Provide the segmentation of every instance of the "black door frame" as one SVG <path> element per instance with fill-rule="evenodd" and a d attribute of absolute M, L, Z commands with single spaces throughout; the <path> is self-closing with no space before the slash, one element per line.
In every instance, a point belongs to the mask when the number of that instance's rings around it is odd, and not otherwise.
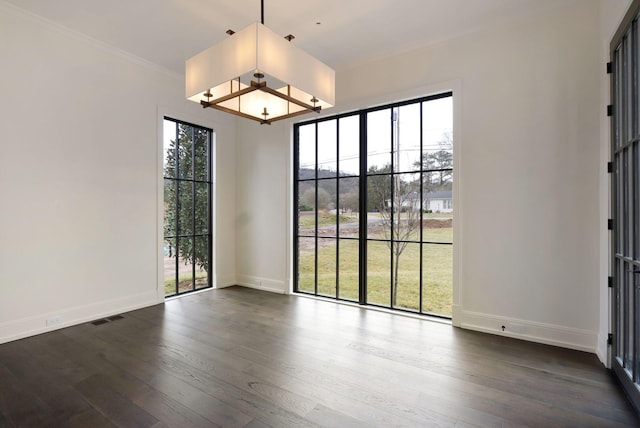
<path fill-rule="evenodd" d="M 611 313 L 611 367 L 637 411 L 640 408 L 640 220 L 640 154 L 640 24 L 638 20 L 640 12 L 640 0 L 634 0 L 610 44 L 611 106 L 609 113 L 611 120 L 611 222 L 611 274 L 612 278 Z"/>

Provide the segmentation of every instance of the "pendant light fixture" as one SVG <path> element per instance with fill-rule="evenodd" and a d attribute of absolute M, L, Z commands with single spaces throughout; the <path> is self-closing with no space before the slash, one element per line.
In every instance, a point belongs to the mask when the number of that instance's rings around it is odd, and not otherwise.
<path fill-rule="evenodd" d="M 205 108 L 210 107 L 265 124 L 334 106 L 335 100 L 335 74 L 334 70 L 297 47 L 291 41 L 295 36 L 281 37 L 264 25 L 264 0 L 261 0 L 261 23 L 256 22 L 237 32 L 227 31 L 229 37 L 222 42 L 207 49 L 186 61 L 186 98 L 199 103 Z"/>

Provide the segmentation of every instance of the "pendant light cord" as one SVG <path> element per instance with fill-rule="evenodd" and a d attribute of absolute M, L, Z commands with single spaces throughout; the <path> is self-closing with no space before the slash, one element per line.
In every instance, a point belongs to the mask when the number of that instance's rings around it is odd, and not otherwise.
<path fill-rule="evenodd" d="M 261 22 L 263 26 L 264 24 L 264 0 L 261 0 Z"/>

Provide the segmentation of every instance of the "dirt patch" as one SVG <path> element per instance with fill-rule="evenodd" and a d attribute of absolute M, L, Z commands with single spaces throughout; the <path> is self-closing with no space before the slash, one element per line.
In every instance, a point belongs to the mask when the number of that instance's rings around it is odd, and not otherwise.
<path fill-rule="evenodd" d="M 452 228 L 452 218 L 444 218 L 442 219 L 423 219 L 423 228 L 432 229 Z M 340 224 L 340 238 L 358 238 L 359 222 Z M 385 226 L 380 220 L 376 220 L 369 223 L 367 230 L 368 236 L 383 236 Z M 311 251 L 315 249 L 315 238 L 301 238 L 297 245 L 300 252 Z M 319 237 L 336 237 L 336 226 L 324 226 L 319 228 L 317 232 Z M 335 240 L 327 239 L 318 239 L 318 249 L 329 247 L 335 244 Z M 313 236 L 316 230 L 312 228 L 300 229 L 299 235 Z"/>
<path fill-rule="evenodd" d="M 424 219 L 423 222 L 423 228 L 451 228 L 452 226 L 452 219 L 450 218 L 447 218 L 443 219 Z"/>

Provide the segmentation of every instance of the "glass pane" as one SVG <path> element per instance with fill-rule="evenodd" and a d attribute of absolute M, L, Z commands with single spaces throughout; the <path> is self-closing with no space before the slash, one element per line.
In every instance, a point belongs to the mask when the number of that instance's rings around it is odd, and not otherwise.
<path fill-rule="evenodd" d="M 195 128 L 194 131 L 195 141 L 194 139 L 195 150 L 194 165 L 195 179 L 201 181 L 209 181 L 209 153 L 208 149 L 209 131 L 201 128 Z"/>
<path fill-rule="evenodd" d="M 317 279 L 318 283 L 318 294 L 324 296 L 335 297 L 337 296 L 336 289 L 336 256 L 337 240 L 328 238 L 318 238 L 318 275 Z"/>
<path fill-rule="evenodd" d="M 316 203 L 315 189 L 316 181 L 304 182 L 299 183 L 298 193 L 299 193 L 298 209 L 299 213 L 298 224 L 299 229 L 298 232 L 301 235 L 315 235 L 316 221 L 316 211 L 315 207 Z"/>
<path fill-rule="evenodd" d="M 317 206 L 319 211 L 335 211 L 337 207 L 337 179 L 325 179 L 323 180 L 317 180 L 318 187 L 317 202 Z"/>
<path fill-rule="evenodd" d="M 333 177 L 337 175 L 337 120 L 330 120 L 318 123 L 318 142 L 317 146 L 318 156 L 318 178 Z"/>
<path fill-rule="evenodd" d="M 437 245 L 423 244 L 423 271 L 422 276 L 423 286 L 422 311 L 447 316 L 452 316 L 452 286 L 453 280 L 452 245 Z"/>
<path fill-rule="evenodd" d="M 298 241 L 298 290 L 304 292 L 315 293 L 315 238 L 299 238 Z"/>
<path fill-rule="evenodd" d="M 210 219 L 209 218 L 209 183 L 194 183 L 195 191 L 195 234 L 205 234 L 208 232 Z"/>
<path fill-rule="evenodd" d="M 633 126 L 635 110 L 633 105 L 634 99 L 634 78 L 635 76 L 633 68 L 633 60 L 632 56 L 634 39 L 629 35 L 625 40 L 625 75 L 625 91 L 624 95 L 625 99 L 625 112 L 626 134 L 625 143 L 632 139 L 633 133 Z"/>
<path fill-rule="evenodd" d="M 626 266 L 626 270 L 625 274 L 626 278 L 625 282 L 627 292 L 626 297 L 627 307 L 626 305 L 627 314 L 626 325 L 627 327 L 625 337 L 626 344 L 625 345 L 626 351 L 625 368 L 632 370 L 634 363 L 634 334 L 635 326 L 634 311 L 635 291 L 634 280 L 633 265 L 629 263 Z"/>
<path fill-rule="evenodd" d="M 393 292 L 392 301 L 393 307 L 414 311 L 419 311 L 420 299 L 420 244 L 397 242 L 392 243 L 393 264 Z"/>
<path fill-rule="evenodd" d="M 298 127 L 299 144 L 298 147 L 299 165 L 298 178 L 302 180 L 315 178 L 316 162 L 315 124 L 311 124 Z"/>
<path fill-rule="evenodd" d="M 621 61 L 621 49 L 619 46 L 615 53 L 615 59 L 614 63 L 615 69 L 615 92 L 616 96 L 614 110 L 621 111 L 622 107 L 623 86 L 622 83 L 622 73 L 623 67 Z M 614 132 L 615 148 L 619 148 L 622 143 L 622 115 L 616 115 L 614 116 L 616 124 Z"/>
<path fill-rule="evenodd" d="M 186 125 L 180 124 L 178 125 L 179 131 L 178 160 L 178 177 L 186 179 L 192 179 L 193 177 L 193 127 Z"/>
<path fill-rule="evenodd" d="M 422 207 L 424 207 L 423 214 L 423 233 L 422 238 L 423 242 L 440 242 L 453 243 L 453 218 L 454 214 L 453 207 L 453 199 L 452 184 L 451 182 L 436 191 L 428 191 L 423 187 Z"/>
<path fill-rule="evenodd" d="M 614 161 L 615 169 L 616 191 L 616 221 L 621 222 L 623 214 L 624 179 L 623 178 L 626 167 L 621 152 L 615 154 L 615 163 Z M 614 229 L 617 233 L 616 246 L 616 253 L 623 253 L 624 235 L 624 231 L 622 227 L 618 227 Z"/>
<path fill-rule="evenodd" d="M 329 179 L 327 180 L 319 180 L 318 183 L 317 201 L 318 211 L 318 235 L 328 237 L 337 237 L 337 200 L 336 196 L 337 188 L 337 179 Z"/>
<path fill-rule="evenodd" d="M 633 144 L 633 185 L 634 189 L 633 194 L 633 201 L 634 219 L 640 217 L 640 143 L 636 140 Z M 634 246 L 633 258 L 638 261 L 640 261 L 640 222 L 637 221 L 633 221 L 633 227 L 628 232 L 633 236 Z"/>
<path fill-rule="evenodd" d="M 340 175 L 359 175 L 359 143 L 360 145 L 359 136 L 359 116 L 355 115 L 346 117 L 339 119 L 339 165 Z"/>
<path fill-rule="evenodd" d="M 359 301 L 359 241 L 355 240 L 349 240 L 341 239 L 339 242 L 339 263 L 338 267 L 339 279 L 339 298 L 355 301 Z"/>
<path fill-rule="evenodd" d="M 164 125 L 163 138 L 163 171 L 164 177 L 174 178 L 176 175 L 176 135 L 177 125 L 174 121 L 164 120 L 163 127 Z"/>
<path fill-rule="evenodd" d="M 620 218 L 620 225 L 619 229 L 621 230 L 623 242 L 623 255 L 627 256 L 630 254 L 629 247 L 629 241 L 628 226 L 633 219 L 629 215 L 631 190 L 629 184 L 630 184 L 629 175 L 631 166 L 630 165 L 629 147 L 625 147 L 623 150 L 623 185 L 622 189 L 623 193 L 623 211 Z"/>
<path fill-rule="evenodd" d="M 625 273 L 625 263 L 620 260 L 621 259 L 616 258 L 617 271 L 616 298 L 616 321 L 617 345 L 617 351 L 616 356 L 620 357 L 623 361 L 624 357 L 625 330 L 624 319 L 625 291 L 624 283 Z M 624 365 L 622 361 L 620 365 Z"/>
<path fill-rule="evenodd" d="M 422 164 L 424 171 L 435 171 L 428 175 L 429 180 L 425 182 L 425 185 L 429 186 L 430 189 L 437 190 L 438 187 L 451 181 L 453 164 L 453 150 L 445 147 L 449 144 L 443 140 L 437 143 L 441 147 L 435 147 L 427 149 L 423 152 Z"/>
<path fill-rule="evenodd" d="M 393 109 L 394 140 L 393 155 L 394 172 L 406 172 L 420 170 L 421 147 L 420 144 L 420 104 L 418 103 L 400 107 Z"/>
<path fill-rule="evenodd" d="M 176 226 L 176 192 L 177 182 L 174 180 L 164 179 L 164 237 L 170 237 L 177 235 Z"/>
<path fill-rule="evenodd" d="M 367 114 L 367 169 L 368 173 L 386 172 L 390 172 L 391 164 L 391 149 L 392 145 L 391 124 L 391 108 L 373 112 Z"/>
<path fill-rule="evenodd" d="M 390 303 L 390 290 L 391 254 L 390 247 L 388 242 L 367 241 L 367 294 L 366 299 L 367 303 L 371 303 L 389 307 Z"/>
<path fill-rule="evenodd" d="M 452 150 L 452 146 L 453 137 L 452 133 L 453 129 L 453 97 L 447 97 L 439 99 L 423 102 L 423 159 L 428 153 L 440 150 Z"/>
<path fill-rule="evenodd" d="M 348 237 L 359 238 L 359 178 L 343 178 L 339 180 L 339 210 L 340 214 L 339 219 L 340 237 Z"/>
<path fill-rule="evenodd" d="M 179 182 L 178 199 L 178 235 L 191 235 L 194 233 L 193 210 L 193 182 Z"/>
<path fill-rule="evenodd" d="M 172 295 L 176 293 L 176 259 L 177 255 L 174 238 L 166 238 L 163 245 L 164 259 L 164 285 L 165 295 Z"/>
<path fill-rule="evenodd" d="M 193 275 L 193 263 L 194 257 L 193 238 L 177 238 L 179 254 L 178 272 L 179 276 L 178 281 L 178 285 L 179 293 L 194 290 Z"/>
<path fill-rule="evenodd" d="M 374 239 L 391 239 L 388 220 L 390 214 L 391 188 L 392 180 L 390 175 L 380 175 L 367 177 L 367 237 Z"/>
<path fill-rule="evenodd" d="M 633 36 L 633 49 L 629 52 L 633 55 L 632 68 L 632 84 L 630 96 L 632 99 L 633 108 L 629 110 L 630 114 L 632 136 L 635 138 L 640 131 L 639 126 L 639 121 L 638 108 L 640 100 L 640 86 L 638 80 L 640 76 L 640 67 L 639 63 L 640 59 L 640 45 L 639 41 L 640 33 L 639 34 L 640 25 L 638 25 L 638 15 L 633 22 L 633 30 L 632 28 Z"/>
<path fill-rule="evenodd" d="M 209 237 L 195 237 L 195 259 L 194 257 L 195 264 L 195 289 L 210 287 L 208 272 L 209 270 L 209 256 L 210 252 L 209 245 Z"/>
<path fill-rule="evenodd" d="M 421 218 L 421 206 L 419 174 L 397 174 L 392 177 L 392 181 L 393 192 L 388 209 L 381 211 L 383 227 L 392 227 L 392 236 L 394 240 L 410 241 L 419 241 L 420 222 Z"/>

